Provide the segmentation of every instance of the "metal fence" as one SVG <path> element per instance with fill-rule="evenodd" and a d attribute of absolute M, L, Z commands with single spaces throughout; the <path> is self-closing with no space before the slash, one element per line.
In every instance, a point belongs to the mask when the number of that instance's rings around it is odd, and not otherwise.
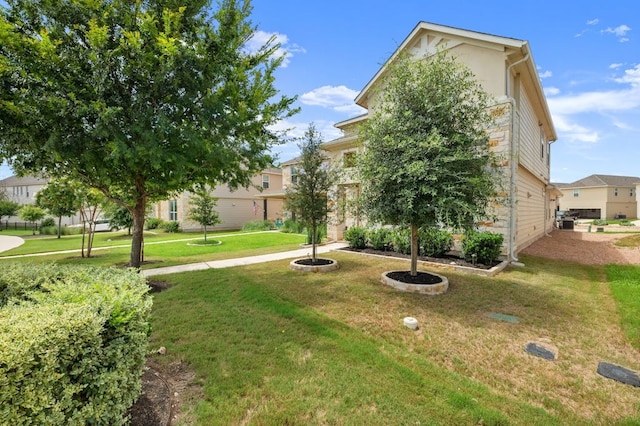
<path fill-rule="evenodd" d="M 1 222 L 0 220 L 0 230 L 31 230 L 38 227 L 38 223 L 28 222 L 11 222 L 7 221 Z"/>

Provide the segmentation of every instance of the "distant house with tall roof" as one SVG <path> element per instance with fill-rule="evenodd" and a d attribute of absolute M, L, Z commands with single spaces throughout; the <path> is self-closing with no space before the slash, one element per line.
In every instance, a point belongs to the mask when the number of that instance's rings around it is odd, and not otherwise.
<path fill-rule="evenodd" d="M 637 194 L 640 189 L 640 177 L 593 174 L 572 183 L 555 183 L 554 185 L 560 189 L 563 194 L 559 202 L 560 209 L 575 212 L 580 218 L 591 219 L 613 219 L 621 217 L 632 218 L 637 218 L 640 201 Z"/>

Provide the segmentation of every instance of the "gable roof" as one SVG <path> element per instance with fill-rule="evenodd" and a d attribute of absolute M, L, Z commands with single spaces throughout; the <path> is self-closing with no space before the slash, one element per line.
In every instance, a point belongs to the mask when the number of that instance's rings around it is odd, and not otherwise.
<path fill-rule="evenodd" d="M 524 40 L 494 35 L 421 21 L 416 26 L 379 70 L 360 92 L 355 99 L 355 103 L 366 108 L 368 96 L 372 88 L 385 73 L 389 66 L 402 50 L 407 50 L 416 43 L 425 32 L 434 36 L 434 49 L 439 48 L 441 43 L 448 49 L 463 43 L 504 51 L 508 55 L 513 55 L 513 61 L 507 61 L 506 66 L 517 66 L 527 70 L 524 75 L 528 76 L 538 99 L 544 116 L 543 120 L 549 141 L 555 141 L 557 137 L 543 90 L 528 42 Z M 507 87 L 508 83 L 505 80 L 505 93 L 509 96 L 513 96 L 508 91 Z"/>
<path fill-rule="evenodd" d="M 563 187 L 568 188 L 591 187 L 613 186 L 614 187 L 630 187 L 640 183 L 640 177 L 624 176 L 606 175 L 594 174 L 569 184 L 564 184 Z"/>
<path fill-rule="evenodd" d="M 0 187 L 26 186 L 33 185 L 45 185 L 49 180 L 41 178 L 35 176 L 29 175 L 23 177 L 19 177 L 14 175 L 4 179 L 0 181 Z"/>

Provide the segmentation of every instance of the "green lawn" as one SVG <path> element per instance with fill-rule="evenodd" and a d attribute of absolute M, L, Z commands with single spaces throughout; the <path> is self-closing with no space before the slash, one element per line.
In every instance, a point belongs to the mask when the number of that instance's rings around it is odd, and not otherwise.
<path fill-rule="evenodd" d="M 222 232 L 208 234 L 208 240 L 218 240 L 223 244 L 206 246 L 190 245 L 202 241 L 202 234 L 188 234 L 184 233 L 168 234 L 145 234 L 144 258 L 146 263 L 142 269 L 169 266 L 181 264 L 257 255 L 268 253 L 297 249 L 305 240 L 305 235 L 274 232 L 243 233 L 239 232 Z M 77 263 L 102 266 L 123 265 L 129 261 L 131 237 L 120 233 L 97 233 L 91 259 L 80 259 L 80 252 L 61 253 L 42 256 L 10 258 L 0 259 L 0 262 L 16 261 L 37 262 Z M 52 238 L 38 238 L 26 240 L 22 246 L 0 254 L 0 256 L 11 256 L 71 249 L 79 249 L 81 240 L 75 236 L 69 236 L 62 239 Z M 95 248 L 111 246 L 108 250 L 95 250 Z"/>
<path fill-rule="evenodd" d="M 627 282 L 623 299 L 640 300 L 639 286 L 628 285 L 640 279 L 640 267 L 624 268 L 624 279 L 617 276 L 618 268 L 590 267 L 521 256 L 527 267 L 509 269 L 494 279 L 449 273 L 450 291 L 437 297 L 400 293 L 379 283 L 382 271 L 407 267 L 406 262 L 376 260 L 348 253 L 331 253 L 342 265 L 338 271 L 326 274 L 307 274 L 290 271 L 287 260 L 222 270 L 211 270 L 160 277 L 172 287 L 154 296 L 152 347 L 166 346 L 167 356 L 154 355 L 154 361 L 165 365 L 184 360 L 195 372 L 201 391 L 188 393 L 183 410 L 183 423 L 203 425 L 225 424 L 330 424 L 353 425 L 424 424 L 520 424 L 527 425 L 638 424 L 640 420 L 640 395 L 637 389 L 602 378 L 596 374 L 597 363 L 603 359 L 640 371 L 637 339 L 629 339 L 622 330 L 638 335 L 626 325 L 634 319 L 619 315 L 612 293 L 618 281 Z M 559 358 L 551 363 L 523 352 L 528 341 L 540 341 L 558 348 Z M 414 332 L 401 325 L 405 316 L 417 317 L 421 328 Z M 489 313 L 509 314 L 521 319 L 517 324 L 491 319 Z M 628 309 L 637 316 L 637 302 Z"/>

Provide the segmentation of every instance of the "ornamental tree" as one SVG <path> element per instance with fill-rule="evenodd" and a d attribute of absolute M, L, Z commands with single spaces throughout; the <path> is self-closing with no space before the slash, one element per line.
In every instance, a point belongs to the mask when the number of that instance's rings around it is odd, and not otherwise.
<path fill-rule="evenodd" d="M 189 211 L 188 218 L 202 225 L 204 229 L 204 241 L 207 242 L 207 226 L 214 226 L 222 222 L 219 217 L 218 213 L 215 209 L 218 199 L 210 194 L 206 189 L 203 188 L 196 191 L 194 195 L 190 197 L 190 202 L 192 206 Z"/>
<path fill-rule="evenodd" d="M 145 209 L 149 203 L 204 184 L 214 187 L 224 182 L 233 189 L 249 185 L 252 176 L 274 162 L 268 150 L 282 138 L 271 126 L 296 112 L 292 108 L 293 98 L 279 97 L 274 85 L 274 73 L 283 59 L 274 57 L 279 46 L 272 39 L 256 51 L 247 47 L 256 30 L 248 20 L 251 11 L 250 0 L 221 0 L 217 11 L 211 14 L 208 0 L 126 2 L 111 0 L 85 2 L 71 1 L 8 0 L 0 8 L 0 159 L 6 159 L 18 173 L 37 173 L 49 176 L 68 176 L 99 190 L 113 201 L 129 209 L 134 217 L 130 266 L 140 267 Z"/>
<path fill-rule="evenodd" d="M 313 124 L 310 124 L 302 141 L 299 145 L 301 152 L 300 162 L 297 166 L 298 171 L 296 183 L 287 188 L 285 201 L 287 209 L 293 212 L 298 220 L 311 231 L 312 257 L 312 262 L 315 263 L 317 258 L 318 228 L 327 222 L 329 207 L 328 194 L 335 181 L 335 173 L 328 167 L 326 152 L 321 148 L 322 142 L 322 137 Z"/>
<path fill-rule="evenodd" d="M 39 207 L 34 204 L 26 204 L 21 207 L 18 212 L 19 217 L 27 222 L 31 222 L 33 226 L 32 231 L 35 236 L 35 230 L 36 228 L 35 223 L 45 217 L 46 212 L 43 208 Z"/>
<path fill-rule="evenodd" d="M 58 217 L 58 233 L 57 238 L 61 238 L 61 220 L 63 216 L 68 217 L 72 216 L 79 211 L 81 202 L 78 192 L 78 184 L 70 181 L 69 179 L 55 179 L 48 182 L 36 195 L 36 205 L 45 209 L 52 215 Z"/>
<path fill-rule="evenodd" d="M 496 193 L 497 172 L 492 166 L 494 157 L 489 147 L 486 130 L 490 122 L 490 100 L 469 69 L 444 52 L 440 52 L 420 61 L 406 54 L 398 56 L 389 66 L 383 82 L 379 85 L 374 112 L 361 130 L 365 148 L 359 162 L 364 210 L 373 221 L 389 224 L 410 226 L 411 230 L 411 275 L 417 275 L 418 227 L 448 226 L 457 229 L 470 229 L 478 219 L 487 215 L 489 201 Z"/>
<path fill-rule="evenodd" d="M 2 226 L 1 221 L 4 216 L 10 217 L 15 216 L 21 206 L 17 203 L 9 200 L 0 200 L 0 230 L 2 230 Z"/>

